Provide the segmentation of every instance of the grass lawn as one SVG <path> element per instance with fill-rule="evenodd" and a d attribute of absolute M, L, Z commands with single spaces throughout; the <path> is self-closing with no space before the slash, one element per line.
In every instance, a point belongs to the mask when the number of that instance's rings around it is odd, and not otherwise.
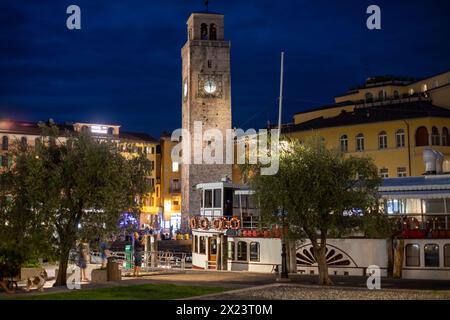
<path fill-rule="evenodd" d="M 122 286 L 107 288 L 76 290 L 60 293 L 55 293 L 31 295 L 25 295 L 14 297 L 11 299 L 26 300 L 166 300 L 190 297 L 215 293 L 231 290 L 230 288 L 226 288 L 202 286 L 190 286 L 167 284 L 143 284 L 145 285 Z"/>

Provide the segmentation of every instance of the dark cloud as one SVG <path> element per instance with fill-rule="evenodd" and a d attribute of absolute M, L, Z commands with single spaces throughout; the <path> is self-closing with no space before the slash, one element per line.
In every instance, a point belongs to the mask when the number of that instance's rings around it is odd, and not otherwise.
<path fill-rule="evenodd" d="M 59 121 L 96 121 L 120 123 L 127 129 L 148 132 L 157 136 L 161 132 L 179 127 L 181 119 L 181 65 L 180 50 L 186 39 L 186 21 L 191 11 L 202 10 L 202 1 L 136 0 L 132 1 L 50 0 L 32 1 L 3 0 L 0 5 L 0 116 L 42 121 L 51 117 Z M 390 74 L 420 77 L 450 69 L 450 23 L 448 16 L 450 6 L 448 1 L 377 1 L 382 10 L 382 31 L 369 31 L 365 28 L 366 10 L 371 1 L 297 1 L 281 1 L 263 0 L 233 1 L 218 0 L 209 2 L 211 9 L 225 13 L 226 36 L 232 43 L 233 120 L 235 126 L 263 127 L 267 120 L 275 121 L 277 117 L 277 101 L 279 78 L 279 55 L 281 50 L 286 50 L 286 64 L 284 120 L 288 122 L 294 112 L 332 102 L 333 96 L 364 80 L 369 75 Z M 67 6 L 75 2 L 82 9 L 82 31 L 70 31 L 65 28 Z"/>

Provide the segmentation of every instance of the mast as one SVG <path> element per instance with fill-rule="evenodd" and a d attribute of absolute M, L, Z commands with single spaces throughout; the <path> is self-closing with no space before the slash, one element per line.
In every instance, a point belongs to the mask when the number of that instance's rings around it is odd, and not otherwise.
<path fill-rule="evenodd" d="M 282 51 L 281 54 L 281 64 L 280 83 L 280 89 L 279 104 L 279 108 L 278 127 L 279 133 L 281 136 L 281 131 L 282 113 L 283 93 L 283 88 L 284 68 L 284 51 Z"/>

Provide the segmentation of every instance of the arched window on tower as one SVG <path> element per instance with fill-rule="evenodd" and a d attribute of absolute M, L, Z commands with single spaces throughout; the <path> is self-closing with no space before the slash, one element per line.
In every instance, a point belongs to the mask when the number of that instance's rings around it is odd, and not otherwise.
<path fill-rule="evenodd" d="M 444 127 L 442 131 L 442 145 L 445 146 L 449 146 L 450 144 L 450 142 L 449 131 L 447 127 Z"/>
<path fill-rule="evenodd" d="M 210 26 L 209 35 L 210 35 L 209 39 L 212 40 L 217 40 L 217 32 L 215 24 L 211 24 Z"/>
<path fill-rule="evenodd" d="M 429 145 L 428 136 L 428 131 L 426 127 L 422 126 L 416 130 L 415 138 L 416 146 L 427 146 Z"/>
<path fill-rule="evenodd" d="M 431 143 L 436 146 L 440 145 L 440 136 L 439 132 L 437 128 L 433 126 L 432 128 Z"/>
<path fill-rule="evenodd" d="M 207 24 L 203 23 L 202 25 L 201 23 L 201 40 L 208 40 L 208 28 Z"/>

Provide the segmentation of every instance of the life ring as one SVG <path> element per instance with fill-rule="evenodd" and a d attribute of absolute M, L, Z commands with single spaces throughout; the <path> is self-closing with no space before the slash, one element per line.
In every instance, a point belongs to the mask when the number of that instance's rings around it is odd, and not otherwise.
<path fill-rule="evenodd" d="M 236 217 L 234 217 L 230 219 L 229 224 L 229 228 L 233 230 L 238 230 L 240 227 L 240 220 Z"/>
<path fill-rule="evenodd" d="M 221 230 L 221 219 L 217 218 L 213 220 L 213 225 L 214 229 L 219 230 Z"/>
<path fill-rule="evenodd" d="M 209 229 L 209 222 L 208 218 L 204 217 L 200 220 L 200 225 L 202 229 L 206 230 Z"/>
<path fill-rule="evenodd" d="M 190 220 L 190 225 L 191 229 L 195 229 L 199 226 L 198 225 L 197 217 L 192 217 Z"/>
<path fill-rule="evenodd" d="M 221 220 L 220 218 L 219 229 L 220 230 L 228 229 L 229 227 L 229 222 L 224 216 Z"/>

